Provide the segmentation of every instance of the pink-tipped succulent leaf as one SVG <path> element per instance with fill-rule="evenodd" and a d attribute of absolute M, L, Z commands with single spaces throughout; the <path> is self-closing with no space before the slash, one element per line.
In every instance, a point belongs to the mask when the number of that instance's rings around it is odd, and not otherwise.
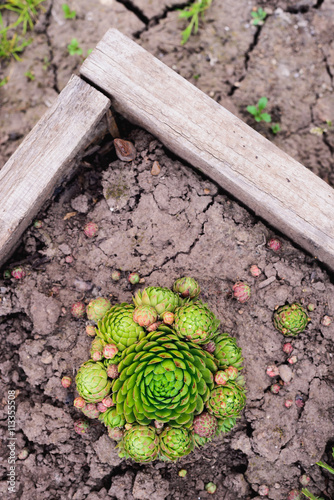
<path fill-rule="evenodd" d="M 250 274 L 254 277 L 259 277 L 261 275 L 261 271 L 258 266 L 254 264 L 250 268 Z"/>
<path fill-rule="evenodd" d="M 173 313 L 169 311 L 165 311 L 162 315 L 163 324 L 164 322 L 167 325 L 172 325 L 174 322 L 174 313 Z"/>
<path fill-rule="evenodd" d="M 248 301 L 251 295 L 251 291 L 250 287 L 247 283 L 243 282 L 238 282 L 233 285 L 232 290 L 233 288 L 233 295 L 240 303 L 244 303 Z"/>
<path fill-rule="evenodd" d="M 23 267 L 19 266 L 18 266 L 14 268 L 13 269 L 11 272 L 11 276 L 16 279 L 18 280 L 23 279 L 26 275 L 26 273 Z"/>
<path fill-rule="evenodd" d="M 116 345 L 114 344 L 108 344 L 104 346 L 103 351 L 103 357 L 107 359 L 113 359 L 116 355 L 118 353 L 118 349 Z"/>
<path fill-rule="evenodd" d="M 224 371 L 220 370 L 218 371 L 217 371 L 214 377 L 214 380 L 217 385 L 225 385 L 229 379 L 228 374 Z"/>
<path fill-rule="evenodd" d="M 61 383 L 64 388 L 69 388 L 71 386 L 72 382 L 72 378 L 68 376 L 64 376 L 63 378 L 62 376 Z"/>
<path fill-rule="evenodd" d="M 81 409 L 85 407 L 86 403 L 86 401 L 80 396 L 76 398 L 75 397 L 73 404 L 75 408 Z"/>
<path fill-rule="evenodd" d="M 281 250 L 282 245 L 280 240 L 276 238 L 271 238 L 267 243 L 267 247 L 275 252 L 277 252 Z"/>
<path fill-rule="evenodd" d="M 130 273 L 129 277 L 128 275 L 128 280 L 130 284 L 134 285 L 139 283 L 140 279 L 140 277 L 138 273 L 136 272 L 132 272 L 134 273 Z"/>
<path fill-rule="evenodd" d="M 84 229 L 84 233 L 88 238 L 92 238 L 96 236 L 98 232 L 98 227 L 96 223 L 92 222 L 88 222 L 85 226 Z"/>
<path fill-rule="evenodd" d="M 217 430 L 218 426 L 218 422 L 216 418 L 212 415 L 207 412 L 203 412 L 199 415 L 195 416 L 193 423 L 193 428 L 195 433 L 202 437 L 210 438 L 214 436 Z"/>
<path fill-rule="evenodd" d="M 143 305 L 136 307 L 133 313 L 133 320 L 138 324 L 143 327 L 148 327 L 155 323 L 157 319 L 157 313 L 153 306 L 146 305 Z"/>
<path fill-rule="evenodd" d="M 76 433 L 81 434 L 85 434 L 89 428 L 90 426 L 90 425 L 88 421 L 83 419 L 81 419 L 74 422 L 74 429 Z"/>
<path fill-rule="evenodd" d="M 84 317 L 86 312 L 85 304 L 84 303 L 79 301 L 79 302 L 74 303 L 71 308 L 71 313 L 74 318 L 79 319 Z"/>
<path fill-rule="evenodd" d="M 111 304 L 109 300 L 103 297 L 98 297 L 98 298 L 91 300 L 88 305 L 86 309 L 88 319 L 95 322 L 96 323 L 101 319 L 104 317 L 107 312 L 111 307 Z"/>

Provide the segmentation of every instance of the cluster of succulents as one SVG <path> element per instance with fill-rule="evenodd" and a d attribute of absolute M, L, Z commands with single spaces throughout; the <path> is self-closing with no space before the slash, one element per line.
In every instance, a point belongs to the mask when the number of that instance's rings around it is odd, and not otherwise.
<path fill-rule="evenodd" d="M 220 322 L 206 304 L 199 299 L 200 287 L 193 278 L 185 277 L 175 281 L 172 289 L 150 286 L 135 293 L 133 304 L 123 303 L 112 306 L 102 298 L 96 299 L 88 306 L 90 318 L 95 322 L 95 336 L 92 342 L 89 360 L 81 364 L 76 377 L 76 384 L 79 395 L 74 402 L 74 406 L 81 410 L 87 418 L 99 418 L 107 428 L 109 437 L 119 442 L 119 456 L 146 463 L 156 459 L 173 461 L 190 453 L 195 447 L 206 444 L 216 436 L 231 430 L 245 405 L 246 400 L 244 379 L 241 373 L 243 360 L 241 350 L 232 336 L 218 331 Z"/>

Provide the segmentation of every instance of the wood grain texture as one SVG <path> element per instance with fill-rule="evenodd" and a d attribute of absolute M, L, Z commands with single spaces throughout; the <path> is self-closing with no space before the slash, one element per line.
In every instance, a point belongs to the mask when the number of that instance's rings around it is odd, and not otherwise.
<path fill-rule="evenodd" d="M 0 266 L 4 263 L 25 229 L 27 228 L 46 200 L 50 198 L 57 184 L 68 171 L 75 156 L 89 143 L 92 132 L 110 105 L 108 98 L 78 77 L 73 76 L 52 106 L 43 116 L 0 171 Z"/>
<path fill-rule="evenodd" d="M 81 67 L 81 74 L 89 81 L 109 94 L 114 108 L 128 119 L 148 130 L 172 151 L 206 174 L 268 222 L 334 270 L 334 190 L 322 180 L 221 106 L 134 42 L 116 30 L 110 29 Z"/>

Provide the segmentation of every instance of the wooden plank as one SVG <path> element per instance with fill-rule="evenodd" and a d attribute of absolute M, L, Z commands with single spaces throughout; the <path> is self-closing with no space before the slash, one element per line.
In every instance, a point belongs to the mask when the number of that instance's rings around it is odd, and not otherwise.
<path fill-rule="evenodd" d="M 81 74 L 89 81 L 110 95 L 114 108 L 128 119 L 148 130 L 172 151 L 206 174 L 268 222 L 334 270 L 334 190 L 314 174 L 255 131 L 134 42 L 116 30 L 110 29 L 81 67 Z"/>
<path fill-rule="evenodd" d="M 72 161 L 78 152 L 89 143 L 90 135 L 110 105 L 109 99 L 77 76 L 73 76 L 52 106 L 43 116 L 0 171 L 0 265 L 6 261 L 23 232 L 27 228 L 46 200 L 50 198 L 56 185 L 68 171 Z"/>

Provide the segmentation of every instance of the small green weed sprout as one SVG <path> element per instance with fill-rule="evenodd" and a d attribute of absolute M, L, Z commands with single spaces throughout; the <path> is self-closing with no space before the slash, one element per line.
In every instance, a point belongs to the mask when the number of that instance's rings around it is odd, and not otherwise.
<path fill-rule="evenodd" d="M 83 51 L 79 44 L 78 40 L 75 38 L 73 38 L 70 43 L 70 44 L 67 45 L 67 47 L 69 55 L 82 55 L 83 53 Z"/>
<path fill-rule="evenodd" d="M 186 29 L 182 33 L 182 38 L 181 45 L 184 45 L 188 40 L 193 30 L 195 34 L 198 32 L 199 16 L 202 18 L 204 17 L 204 12 L 211 6 L 212 0 L 196 0 L 193 4 L 179 11 L 179 19 L 190 19 L 189 23 Z"/>
<path fill-rule="evenodd" d="M 260 7 L 256 10 L 251 12 L 252 19 L 251 24 L 255 26 L 258 26 L 263 25 L 265 19 L 267 15 L 266 11 Z"/>
<path fill-rule="evenodd" d="M 45 0 L 7 0 L 7 2 L 0 6 L 0 9 L 3 9 L 11 11 L 17 14 L 18 16 L 17 20 L 6 28 L 9 29 L 13 29 L 22 24 L 22 34 L 25 35 L 28 29 L 33 30 L 34 24 L 37 18 L 38 14 L 38 9 Z"/>
<path fill-rule="evenodd" d="M 35 80 L 35 76 L 33 72 L 29 71 L 28 71 L 24 73 L 24 76 L 26 76 L 28 80 L 33 81 Z"/>
<path fill-rule="evenodd" d="M 4 77 L 4 78 L 0 80 L 0 88 L 7 84 L 9 80 L 8 76 Z"/>
<path fill-rule="evenodd" d="M 32 41 L 32 39 L 27 40 L 20 37 L 15 33 L 12 37 L 8 39 L 7 30 L 0 30 L 0 59 L 10 59 L 12 55 L 17 61 L 22 61 L 18 54 L 23 52 L 24 48 L 28 46 Z"/>
<path fill-rule="evenodd" d="M 303 488 L 302 491 L 303 495 L 310 500 L 325 500 L 321 497 L 318 497 L 313 495 L 307 488 Z M 332 474 L 334 474 L 334 469 L 324 462 L 320 461 L 315 464 L 325 469 L 331 473 Z M 334 459 L 334 446 L 332 449 L 332 455 Z M 329 122 L 331 125 L 331 122 L 329 121 L 327 121 L 327 123 Z"/>
<path fill-rule="evenodd" d="M 64 18 L 67 19 L 74 19 L 76 16 L 76 11 L 71 9 L 68 4 L 64 4 L 66 3 L 62 4 L 62 9 L 64 14 Z"/>
<path fill-rule="evenodd" d="M 277 123 L 271 125 L 271 129 L 272 133 L 276 135 L 277 133 L 281 131 L 281 128 L 279 124 Z"/>
<path fill-rule="evenodd" d="M 259 122 L 263 121 L 267 123 L 271 123 L 272 119 L 270 114 L 263 112 L 267 105 L 268 101 L 269 100 L 265 97 L 261 97 L 258 102 L 256 106 L 247 106 L 247 111 L 254 117 L 255 121 Z M 277 122 L 276 124 L 272 124 L 270 128 L 273 134 L 276 134 L 281 131 L 281 127 Z"/>
<path fill-rule="evenodd" d="M 263 113 L 263 111 L 266 107 L 269 100 L 265 97 L 261 97 L 258 102 L 256 106 L 247 106 L 247 111 L 254 117 L 255 121 L 259 122 L 263 121 L 269 123 L 271 122 L 271 115 L 267 113 Z"/>

